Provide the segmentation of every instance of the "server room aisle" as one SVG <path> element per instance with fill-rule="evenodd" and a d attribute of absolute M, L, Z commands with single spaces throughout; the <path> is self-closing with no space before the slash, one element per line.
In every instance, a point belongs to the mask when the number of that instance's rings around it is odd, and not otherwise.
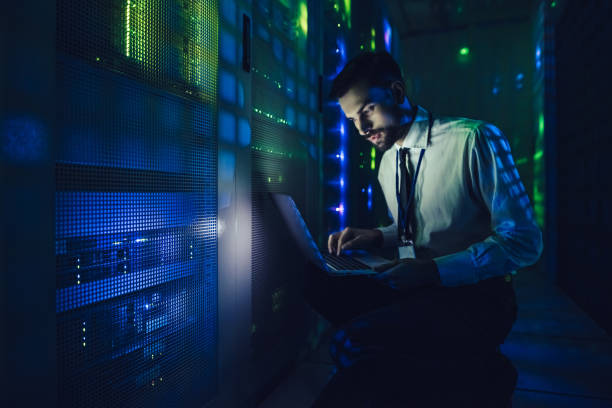
<path fill-rule="evenodd" d="M 593 408 L 612 407 L 612 339 L 559 289 L 548 283 L 533 271 L 526 270 L 519 273 L 514 280 L 519 306 L 519 318 L 502 348 L 503 353 L 510 358 L 519 372 L 518 384 L 514 394 L 513 408 Z M 258 408 L 305 408 L 310 406 L 333 373 L 333 365 L 327 353 L 329 342 L 323 342 L 319 348 L 308 358 L 260 404 Z"/>

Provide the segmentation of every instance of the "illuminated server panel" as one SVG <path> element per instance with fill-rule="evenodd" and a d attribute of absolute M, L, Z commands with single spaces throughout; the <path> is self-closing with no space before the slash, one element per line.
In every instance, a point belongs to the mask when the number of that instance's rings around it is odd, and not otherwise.
<path fill-rule="evenodd" d="M 380 155 L 368 142 L 356 136 L 353 124 L 347 121 L 337 101 L 326 100 L 325 105 L 325 201 L 327 233 L 340 230 L 347 226 L 366 227 L 387 223 L 387 210 L 378 185 L 377 172 Z M 396 54 L 393 50 L 398 50 L 397 41 L 393 42 L 393 30 L 382 5 L 374 4 L 370 1 L 352 1 L 330 0 L 325 3 L 325 17 L 324 98 L 329 94 L 332 82 L 349 60 L 364 51 L 377 51 L 383 47 L 392 54 Z"/>
<path fill-rule="evenodd" d="M 301 257 L 282 223 L 278 222 L 279 214 L 269 195 L 270 191 L 291 194 L 314 235 L 318 236 L 321 230 L 322 212 L 321 179 L 322 175 L 321 160 L 320 62 L 321 58 L 320 6 L 318 1 L 296 0 L 268 0 L 253 2 L 252 119 L 251 164 L 252 213 L 252 327 L 251 348 L 261 382 L 273 377 L 296 356 L 299 346 L 305 343 L 308 327 L 308 311 L 301 297 L 300 284 L 303 262 L 295 262 Z"/>
<path fill-rule="evenodd" d="M 81 2 L 62 0 L 57 5 L 57 41 L 58 135 L 56 171 L 56 210 L 55 230 L 58 396 L 60 405 L 73 407 L 150 406 L 204 406 L 217 392 L 217 149 L 216 131 L 217 3 L 195 0 L 172 1 L 134 0 Z"/>
<path fill-rule="evenodd" d="M 325 2 L 324 15 L 324 48 L 325 52 L 324 61 L 324 101 L 325 132 L 326 136 L 324 145 L 325 157 L 325 209 L 326 233 L 339 230 L 348 225 L 347 219 L 350 203 L 347 199 L 349 195 L 350 176 L 349 171 L 349 137 L 351 133 L 350 124 L 345 118 L 339 104 L 335 101 L 330 101 L 327 97 L 331 88 L 331 82 L 342 69 L 350 57 L 350 46 L 353 34 L 352 25 L 352 1 L 333 0 Z"/>

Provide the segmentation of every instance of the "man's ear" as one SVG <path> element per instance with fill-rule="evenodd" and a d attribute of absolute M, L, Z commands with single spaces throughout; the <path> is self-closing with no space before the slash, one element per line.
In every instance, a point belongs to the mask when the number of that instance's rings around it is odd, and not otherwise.
<path fill-rule="evenodd" d="M 401 81 L 397 80 L 392 82 L 390 86 L 394 101 L 398 104 L 402 104 L 404 101 L 406 97 L 405 85 L 401 82 Z"/>

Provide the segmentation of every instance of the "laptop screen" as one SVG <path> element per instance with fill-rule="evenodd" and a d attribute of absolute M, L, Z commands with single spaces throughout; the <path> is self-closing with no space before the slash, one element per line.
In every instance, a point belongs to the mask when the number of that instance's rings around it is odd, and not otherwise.
<path fill-rule="evenodd" d="M 271 193 L 272 197 L 287 225 L 291 233 L 305 257 L 317 266 L 325 270 L 328 269 L 317 246 L 310 233 L 307 226 L 294 201 L 289 195 L 277 193 Z"/>

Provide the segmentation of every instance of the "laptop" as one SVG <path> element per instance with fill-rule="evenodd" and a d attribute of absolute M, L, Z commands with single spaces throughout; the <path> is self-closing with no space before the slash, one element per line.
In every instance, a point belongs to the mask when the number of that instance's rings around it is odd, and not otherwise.
<path fill-rule="evenodd" d="M 324 270 L 330 275 L 338 276 L 374 275 L 378 273 L 373 268 L 390 262 L 388 259 L 370 254 L 366 251 L 358 250 L 344 251 L 344 255 L 329 254 L 326 248 L 322 253 L 314 241 L 294 201 L 289 195 L 277 193 L 270 193 L 273 199 L 303 255 L 315 265 Z"/>

